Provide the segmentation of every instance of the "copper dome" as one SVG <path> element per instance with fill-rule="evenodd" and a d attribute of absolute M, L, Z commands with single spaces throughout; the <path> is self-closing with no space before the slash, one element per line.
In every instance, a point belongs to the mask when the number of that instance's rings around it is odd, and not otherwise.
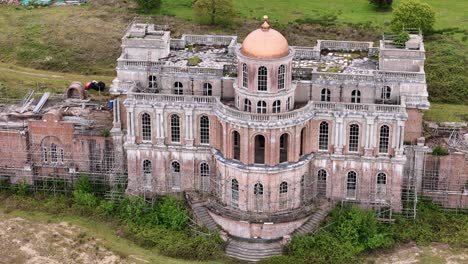
<path fill-rule="evenodd" d="M 267 16 L 264 17 L 264 22 L 260 28 L 251 32 L 243 41 L 241 49 L 241 53 L 246 56 L 261 59 L 271 59 L 280 58 L 285 56 L 289 54 L 289 47 L 288 43 L 286 39 L 282 34 L 275 30 L 271 29 L 267 21 Z"/>

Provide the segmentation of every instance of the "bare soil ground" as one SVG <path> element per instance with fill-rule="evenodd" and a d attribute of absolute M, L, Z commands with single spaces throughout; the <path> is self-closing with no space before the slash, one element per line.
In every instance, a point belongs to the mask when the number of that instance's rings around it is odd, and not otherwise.
<path fill-rule="evenodd" d="M 376 252 L 371 255 L 367 258 L 367 263 L 390 264 L 411 264 L 415 263 L 430 264 L 440 264 L 444 263 L 451 264 L 457 264 L 468 263 L 468 249 L 454 249 L 446 244 L 438 243 L 433 243 L 428 246 L 418 246 L 414 243 L 408 243 L 410 244 L 403 245 L 387 250 Z"/>
<path fill-rule="evenodd" d="M 121 263 L 131 263 L 127 260 L 123 259 L 115 253 L 103 247 L 100 243 L 100 239 L 92 237 L 92 235 L 86 233 L 83 229 L 65 222 L 57 223 L 42 223 L 30 221 L 19 217 L 7 218 L 0 219 L 0 257 L 0 263 L 35 263 L 39 264 L 80 263 L 100 263 L 104 264 Z"/>

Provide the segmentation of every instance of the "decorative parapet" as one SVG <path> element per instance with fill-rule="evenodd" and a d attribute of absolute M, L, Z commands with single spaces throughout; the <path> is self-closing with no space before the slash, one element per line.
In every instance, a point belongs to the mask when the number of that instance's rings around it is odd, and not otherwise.
<path fill-rule="evenodd" d="M 126 101 L 126 105 L 130 103 L 134 105 L 138 105 L 141 106 L 145 105 L 149 105 L 155 102 L 175 103 L 198 104 L 203 107 L 216 105 L 215 104 L 220 100 L 216 97 L 204 96 L 177 95 L 167 94 L 159 94 L 137 93 L 129 93 Z"/>
<path fill-rule="evenodd" d="M 426 81 L 426 77 L 424 72 L 414 72 L 392 71 L 374 71 L 374 75 L 377 81 L 393 82 L 404 82 L 421 83 L 425 83 Z"/>
<path fill-rule="evenodd" d="M 319 50 L 323 50 L 325 49 L 330 50 L 351 51 L 367 51 L 371 48 L 373 47 L 373 42 L 348 41 L 323 40 L 317 40 Z"/>
<path fill-rule="evenodd" d="M 297 46 L 293 46 L 294 52 L 295 50 L 293 58 L 302 60 L 304 59 L 315 60 L 319 60 L 320 58 L 320 51 L 317 46 L 315 47 L 309 47 Z"/>
<path fill-rule="evenodd" d="M 403 95 L 405 96 L 401 96 L 401 101 L 405 103 L 406 107 L 411 108 L 425 109 L 429 109 L 430 105 L 429 101 L 427 96 L 411 95 Z"/>
<path fill-rule="evenodd" d="M 401 105 L 358 104 L 337 102 L 318 102 L 310 101 L 307 105 L 299 109 L 293 111 L 273 114 L 260 114 L 241 111 L 226 105 L 221 102 L 217 102 L 215 105 L 214 111 L 221 119 L 241 125 L 255 125 L 261 127 L 266 127 L 270 128 L 275 127 L 283 127 L 286 125 L 295 125 L 305 122 L 310 119 L 318 113 L 334 113 L 332 112 L 346 113 L 365 114 L 370 115 L 374 114 L 383 115 L 398 116 L 402 118 L 406 118 L 406 108 Z"/>
<path fill-rule="evenodd" d="M 312 68 L 293 68 L 293 78 L 296 79 L 306 80 L 310 80 L 314 83 L 321 83 L 330 81 L 345 82 L 393 82 L 416 83 L 426 83 L 426 77 L 424 72 L 414 72 L 392 71 L 374 71 L 370 74 L 356 74 L 340 73 L 318 72 L 314 72 Z"/>
<path fill-rule="evenodd" d="M 184 49 L 187 44 L 208 45 L 213 45 L 228 46 L 228 54 L 233 55 L 235 54 L 235 49 L 238 45 L 237 40 L 237 36 L 217 35 L 189 35 L 185 34 L 179 39 L 170 39 L 170 45 L 171 49 Z"/>

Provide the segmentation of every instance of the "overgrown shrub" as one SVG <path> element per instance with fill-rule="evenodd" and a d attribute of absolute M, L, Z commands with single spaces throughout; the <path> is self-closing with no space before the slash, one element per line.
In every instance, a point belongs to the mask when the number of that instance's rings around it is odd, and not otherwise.
<path fill-rule="evenodd" d="M 377 221 L 374 211 L 364 210 L 354 207 L 346 207 L 341 210 L 335 209 L 332 213 L 328 223 L 332 223 L 326 230 L 320 232 L 314 236 L 295 236 L 288 247 L 289 254 L 296 259 L 304 259 L 306 263 L 349 263 L 356 260 L 360 253 L 377 248 L 393 246 L 394 241 L 391 237 L 390 233 L 385 231 L 384 227 Z"/>
<path fill-rule="evenodd" d="M 15 190 L 16 194 L 23 196 L 27 195 L 29 191 L 29 187 L 26 181 L 27 180 L 22 180 L 18 183 L 17 184 Z"/>
<path fill-rule="evenodd" d="M 432 154 L 433 155 L 439 156 L 448 155 L 449 153 L 447 149 L 439 145 L 440 146 L 437 146 L 433 149 Z"/>
<path fill-rule="evenodd" d="M 404 32 L 401 32 L 397 35 L 395 37 L 393 41 L 396 46 L 399 47 L 405 47 L 405 44 L 410 38 L 408 33 L 403 31 Z"/>
<path fill-rule="evenodd" d="M 91 193 L 93 192 L 93 188 L 90 181 L 88 176 L 83 174 L 78 177 L 74 184 L 74 189 L 75 191 L 79 191 L 85 193 Z"/>

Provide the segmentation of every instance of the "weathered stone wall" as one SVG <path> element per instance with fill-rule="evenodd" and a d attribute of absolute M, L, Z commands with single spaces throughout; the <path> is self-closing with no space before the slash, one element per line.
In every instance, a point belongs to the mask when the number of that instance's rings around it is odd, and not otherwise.
<path fill-rule="evenodd" d="M 423 114 L 421 110 L 414 108 L 407 108 L 408 118 L 405 122 L 404 140 L 406 141 L 415 143 L 417 139 L 417 138 L 421 137 L 422 133 L 422 128 Z"/>

